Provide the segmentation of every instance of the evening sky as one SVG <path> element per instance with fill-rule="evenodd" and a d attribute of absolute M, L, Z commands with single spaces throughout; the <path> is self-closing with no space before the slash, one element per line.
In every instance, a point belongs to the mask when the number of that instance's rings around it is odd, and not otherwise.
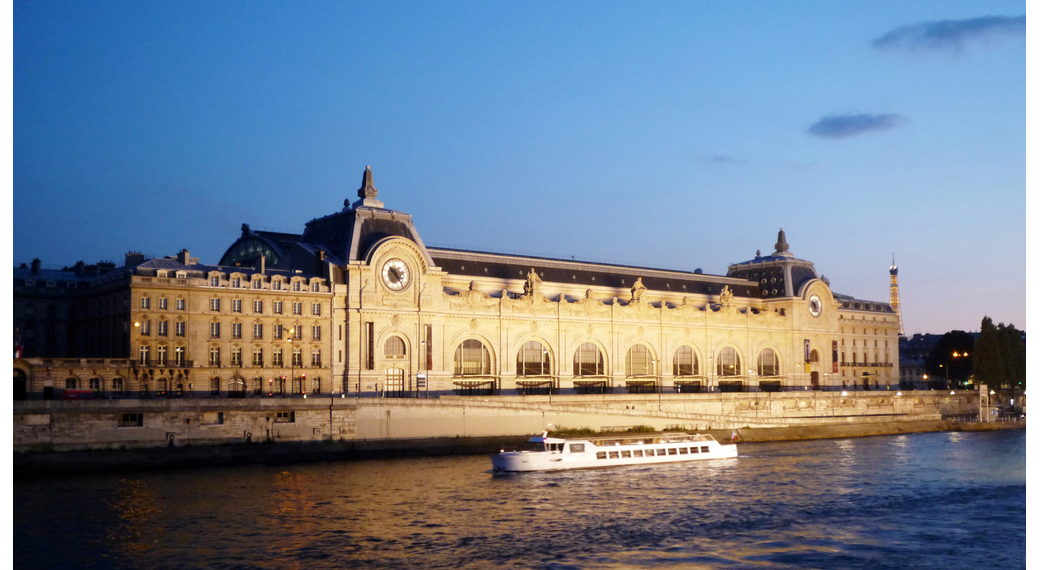
<path fill-rule="evenodd" d="M 18 265 L 39 257 L 47 267 L 121 259 L 131 249 L 162 258 L 185 248 L 204 263 L 216 263 L 247 222 L 255 229 L 300 233 L 308 220 L 341 210 L 344 198 L 354 200 L 367 164 L 386 207 L 410 213 L 426 244 L 726 274 L 727 265 L 772 252 L 781 226 L 796 257 L 811 260 L 837 292 L 887 302 L 892 254 L 898 266 L 906 333 L 977 329 L 983 316 L 1026 328 L 1026 126 L 1025 3 L 993 1 L 824 1 L 787 2 L 264 2 L 152 2 L 16 1 L 14 5 L 13 260 Z"/>

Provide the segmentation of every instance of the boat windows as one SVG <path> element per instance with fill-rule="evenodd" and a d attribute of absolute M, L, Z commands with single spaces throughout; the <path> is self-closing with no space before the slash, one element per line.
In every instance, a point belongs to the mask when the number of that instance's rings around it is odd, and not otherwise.
<path fill-rule="evenodd" d="M 641 450 L 635 450 L 631 453 L 633 453 L 633 457 L 642 457 L 643 455 L 643 451 Z"/>
<path fill-rule="evenodd" d="M 700 448 L 702 453 L 708 453 L 709 449 L 708 450 L 708 446 L 701 446 L 701 448 Z"/>
<path fill-rule="evenodd" d="M 668 455 L 676 455 L 679 453 L 678 452 L 677 448 L 668 448 Z"/>
<path fill-rule="evenodd" d="M 698 453 L 699 453 L 699 448 L 695 446 L 690 448 L 690 452 L 695 454 Z"/>
<path fill-rule="evenodd" d="M 619 458 L 619 452 L 617 451 L 610 451 L 609 454 L 609 458 L 611 459 L 615 459 Z"/>
<path fill-rule="evenodd" d="M 632 456 L 630 451 L 628 450 L 622 450 L 621 453 L 621 457 L 624 458 L 629 458 Z"/>
<path fill-rule="evenodd" d="M 681 447 L 680 449 L 679 447 L 679 454 L 683 455 L 689 453 L 689 448 L 685 447 Z"/>
<path fill-rule="evenodd" d="M 597 460 L 607 459 L 606 458 L 606 452 L 597 452 L 596 456 Z"/>
<path fill-rule="evenodd" d="M 582 453 L 586 450 L 584 444 L 569 444 L 569 451 L 572 453 Z"/>

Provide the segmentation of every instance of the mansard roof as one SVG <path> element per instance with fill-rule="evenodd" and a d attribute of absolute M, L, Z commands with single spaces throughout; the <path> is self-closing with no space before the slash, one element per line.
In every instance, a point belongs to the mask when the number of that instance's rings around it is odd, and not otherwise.
<path fill-rule="evenodd" d="M 538 257 L 513 255 L 444 248 L 428 248 L 435 264 L 450 274 L 477 278 L 524 279 L 533 268 L 545 282 L 569 285 L 594 286 L 630 289 L 639 278 L 647 289 L 682 294 L 719 295 L 727 285 L 735 297 L 762 298 L 758 284 L 746 280 L 691 272 Z"/>

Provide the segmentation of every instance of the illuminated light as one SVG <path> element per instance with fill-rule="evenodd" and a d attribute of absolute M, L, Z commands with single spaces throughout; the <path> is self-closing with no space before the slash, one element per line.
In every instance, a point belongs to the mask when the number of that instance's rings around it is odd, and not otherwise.
<path fill-rule="evenodd" d="M 844 391 L 840 394 L 843 396 L 847 396 L 847 393 L 848 392 Z"/>
<path fill-rule="evenodd" d="M 306 399 L 307 397 L 307 396 L 305 393 L 303 396 L 303 399 Z"/>
<path fill-rule="evenodd" d="M 953 391 L 951 391 L 950 394 L 953 395 L 956 393 Z"/>
<path fill-rule="evenodd" d="M 897 395 L 898 396 L 902 396 L 902 393 L 901 392 L 897 392 L 896 396 Z"/>

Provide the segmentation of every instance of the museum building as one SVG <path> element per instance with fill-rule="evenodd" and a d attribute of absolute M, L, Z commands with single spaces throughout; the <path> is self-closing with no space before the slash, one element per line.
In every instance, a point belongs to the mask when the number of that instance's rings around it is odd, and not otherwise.
<path fill-rule="evenodd" d="M 341 211 L 309 221 L 301 235 L 250 230 L 247 224 L 216 266 L 201 264 L 186 251 L 164 259 L 128 259 L 126 266 L 76 284 L 76 299 L 66 299 L 81 330 L 95 330 L 117 346 L 101 352 L 15 360 L 29 393 L 52 388 L 141 394 L 239 396 L 375 393 L 386 397 L 452 393 L 467 395 L 842 389 L 885 389 L 898 387 L 898 315 L 889 303 L 862 300 L 835 293 L 810 262 L 793 257 L 781 228 L 773 253 L 730 265 L 726 276 L 425 246 L 409 214 L 389 209 L 379 200 L 370 169 L 366 168 L 357 201 L 346 200 Z M 36 283 L 15 271 L 15 325 L 43 302 L 31 289 Z"/>

